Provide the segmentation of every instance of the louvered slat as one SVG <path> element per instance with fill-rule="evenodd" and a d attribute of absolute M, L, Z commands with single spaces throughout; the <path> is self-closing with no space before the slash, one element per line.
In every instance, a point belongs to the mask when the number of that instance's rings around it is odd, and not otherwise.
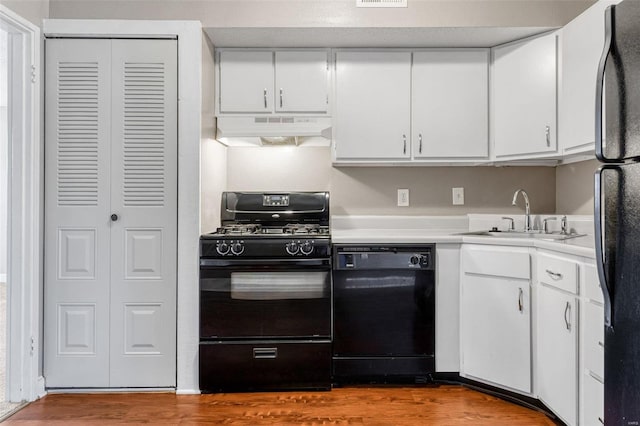
<path fill-rule="evenodd" d="M 165 76 L 164 63 L 135 63 L 127 62 L 124 67 L 124 181 L 123 194 L 125 206 L 164 206 L 165 200 L 165 183 L 164 179 L 165 163 Z"/>
<path fill-rule="evenodd" d="M 97 206 L 98 200 L 98 62 L 58 62 L 57 131 L 57 201 L 59 206 Z"/>

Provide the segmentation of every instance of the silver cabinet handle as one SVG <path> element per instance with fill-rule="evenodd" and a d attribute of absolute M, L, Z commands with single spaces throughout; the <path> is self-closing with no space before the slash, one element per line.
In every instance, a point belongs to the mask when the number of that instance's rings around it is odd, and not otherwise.
<path fill-rule="evenodd" d="M 119 217 L 118 215 L 114 213 L 115 214 L 111 214 L 110 219 L 115 222 L 116 221 L 120 218 Z"/>
<path fill-rule="evenodd" d="M 284 107 L 283 106 L 283 90 L 281 87 L 279 91 L 280 99 L 280 108 Z"/>
<path fill-rule="evenodd" d="M 598 417 L 598 421 L 603 425 L 605 424 L 603 419 L 600 417 Z"/>
<path fill-rule="evenodd" d="M 403 136 L 403 154 L 406 154 L 407 143 L 406 139 L 406 135 L 404 133 Z"/>
<path fill-rule="evenodd" d="M 570 331 L 571 329 L 571 324 L 569 320 L 571 318 L 567 315 L 570 315 L 571 309 L 570 301 L 569 303 L 567 300 L 564 313 L 564 317 L 566 325 L 566 329 Z"/>
<path fill-rule="evenodd" d="M 266 87 L 263 91 L 264 107 L 266 110 L 267 106 L 267 91 Z"/>
<path fill-rule="evenodd" d="M 599 341 L 598 344 L 600 347 L 604 348 L 604 342 Z"/>
<path fill-rule="evenodd" d="M 524 289 L 520 288 L 519 289 L 518 306 L 519 312 L 523 313 L 523 290 Z"/>
<path fill-rule="evenodd" d="M 605 244 L 602 224 L 604 219 L 603 215 L 602 196 L 602 175 L 605 170 L 611 170 L 620 171 L 619 166 L 611 165 L 606 165 L 599 168 L 595 173 L 594 192 L 594 216 L 596 263 L 599 280 L 603 291 L 604 305 L 604 314 L 605 326 L 613 327 L 613 323 L 612 289 L 608 282 L 605 270 L 604 245 Z"/>
<path fill-rule="evenodd" d="M 547 147 L 548 147 L 552 146 L 549 144 L 551 143 L 550 138 L 550 126 L 545 126 L 545 130 L 546 142 Z"/>
<path fill-rule="evenodd" d="M 422 134 L 419 134 L 418 138 L 419 140 L 419 152 L 421 155 L 422 151 Z"/>
<path fill-rule="evenodd" d="M 256 359 L 273 359 L 277 358 L 277 348 L 253 348 L 253 357 Z"/>
<path fill-rule="evenodd" d="M 557 273 L 552 271 L 548 269 L 547 269 L 544 271 L 554 279 L 562 279 L 563 275 L 561 273 Z"/>
<path fill-rule="evenodd" d="M 603 100 L 604 80 L 606 64 L 611 49 L 612 39 L 612 20 L 611 5 L 605 11 L 605 37 L 603 50 L 598 67 L 596 87 L 595 112 L 595 156 L 602 162 L 609 162 L 613 161 L 605 157 L 603 142 L 603 111 L 602 104 Z"/>

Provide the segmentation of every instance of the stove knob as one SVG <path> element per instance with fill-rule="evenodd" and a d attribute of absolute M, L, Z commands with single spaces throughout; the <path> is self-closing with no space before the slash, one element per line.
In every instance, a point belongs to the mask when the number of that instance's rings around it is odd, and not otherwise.
<path fill-rule="evenodd" d="M 287 253 L 291 255 L 293 255 L 297 254 L 300 248 L 298 244 L 294 241 L 290 241 L 292 242 L 287 243 L 285 247 Z"/>
<path fill-rule="evenodd" d="M 221 242 L 216 245 L 216 249 L 217 253 L 221 255 L 225 255 L 229 253 L 230 248 L 228 244 L 225 242 Z"/>
<path fill-rule="evenodd" d="M 239 241 L 231 244 L 231 252 L 235 255 L 239 255 L 243 253 L 244 251 L 244 246 L 241 241 L 240 243 Z"/>
<path fill-rule="evenodd" d="M 413 265 L 418 265 L 422 262 L 421 261 L 422 256 L 418 255 L 412 255 L 410 259 L 410 263 Z"/>
<path fill-rule="evenodd" d="M 305 241 L 300 247 L 300 250 L 302 254 L 307 255 L 311 254 L 312 250 L 313 252 L 314 245 L 313 247 L 313 242 L 309 241 Z"/>

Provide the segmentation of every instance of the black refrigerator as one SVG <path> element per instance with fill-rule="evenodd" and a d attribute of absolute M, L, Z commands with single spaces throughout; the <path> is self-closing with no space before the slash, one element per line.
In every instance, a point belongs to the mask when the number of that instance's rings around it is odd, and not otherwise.
<path fill-rule="evenodd" d="M 596 261 L 605 303 L 605 373 L 604 381 L 605 409 L 604 421 L 606 425 L 640 425 L 640 0 L 627 0 L 608 8 L 605 13 L 605 45 L 600 63 L 596 93 L 596 157 L 603 164 L 595 174 L 595 231 Z"/>

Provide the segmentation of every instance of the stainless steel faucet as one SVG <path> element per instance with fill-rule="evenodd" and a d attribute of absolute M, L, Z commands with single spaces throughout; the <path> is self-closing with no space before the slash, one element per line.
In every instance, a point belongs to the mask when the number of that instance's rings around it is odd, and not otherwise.
<path fill-rule="evenodd" d="M 531 229 L 530 206 L 529 199 L 526 191 L 522 189 L 519 189 L 515 191 L 512 202 L 512 205 L 516 206 L 517 197 L 520 192 L 524 198 L 525 204 L 525 214 L 524 231 L 530 231 Z"/>

